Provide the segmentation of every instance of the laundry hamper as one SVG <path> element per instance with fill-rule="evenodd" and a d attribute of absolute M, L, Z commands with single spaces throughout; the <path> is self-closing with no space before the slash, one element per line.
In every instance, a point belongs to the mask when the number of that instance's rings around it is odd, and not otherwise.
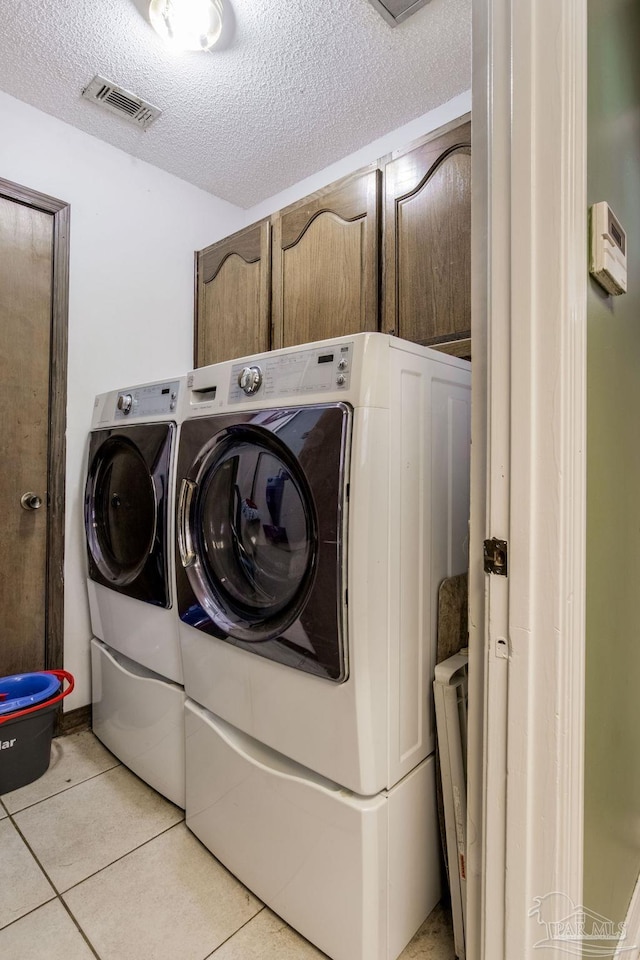
<path fill-rule="evenodd" d="M 74 689 L 74 677 L 62 669 L 0 678 L 0 794 L 7 793 L 34 781 L 45 773 L 49 766 L 54 723 L 58 703 Z M 67 688 L 62 689 L 66 680 Z"/>

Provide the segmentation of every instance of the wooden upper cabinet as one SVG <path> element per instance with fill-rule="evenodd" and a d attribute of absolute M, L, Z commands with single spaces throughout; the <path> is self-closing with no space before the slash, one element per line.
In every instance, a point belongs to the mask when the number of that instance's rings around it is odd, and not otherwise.
<path fill-rule="evenodd" d="M 471 160 L 470 123 L 461 124 L 392 154 L 381 171 L 382 161 L 328 186 L 277 213 L 197 253 L 195 346 L 195 366 L 254 354 L 276 348 L 380 329 L 417 343 L 435 346 L 461 356 L 470 355 L 471 301 L 470 292 Z"/>
<path fill-rule="evenodd" d="M 266 219 L 196 253 L 196 315 L 194 345 L 194 363 L 196 367 L 268 350 L 270 346 L 270 223 Z"/>
<path fill-rule="evenodd" d="M 471 238 L 471 123 L 465 123 L 435 138 L 393 154 L 385 169 L 385 209 L 383 330 L 424 345 L 469 339 L 471 327 L 470 262 Z"/>
<path fill-rule="evenodd" d="M 273 348 L 371 330 L 379 330 L 379 270 L 381 172 L 372 166 L 315 193 L 275 215 L 273 227 Z"/>

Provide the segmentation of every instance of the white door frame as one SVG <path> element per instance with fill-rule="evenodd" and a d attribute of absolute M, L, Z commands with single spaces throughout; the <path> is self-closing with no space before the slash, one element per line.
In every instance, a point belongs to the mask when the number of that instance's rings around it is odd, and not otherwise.
<path fill-rule="evenodd" d="M 474 0 L 473 29 L 473 414 L 470 597 L 470 657 L 471 687 L 468 852 L 468 959 L 475 960 L 558 960 L 575 956 L 575 949 L 539 945 L 549 933 L 531 911 L 535 898 L 559 892 L 581 905 L 583 828 L 586 355 L 586 48 L 587 0 Z M 482 541 L 494 537 L 508 541 L 508 577 L 483 573 Z"/>

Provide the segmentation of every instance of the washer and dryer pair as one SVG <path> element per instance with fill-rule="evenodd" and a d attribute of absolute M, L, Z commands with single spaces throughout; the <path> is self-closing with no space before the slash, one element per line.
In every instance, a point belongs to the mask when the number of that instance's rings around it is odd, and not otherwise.
<path fill-rule="evenodd" d="M 382 334 L 360 334 L 201 368 L 177 384 L 176 541 L 176 608 L 156 605 L 168 627 L 162 642 L 167 650 L 181 652 L 184 685 L 154 658 L 140 656 L 144 630 L 127 649 L 111 653 L 94 640 L 94 728 L 109 746 L 97 707 L 121 692 L 119 711 L 103 706 L 113 728 L 126 729 L 132 697 L 122 684 L 156 684 L 154 712 L 177 715 L 163 700 L 168 689 L 183 698 L 187 824 L 218 859 L 273 910 L 335 960 L 394 960 L 440 897 L 439 835 L 436 810 L 432 685 L 435 656 L 437 587 L 443 578 L 466 570 L 469 502 L 470 372 L 468 363 Z M 90 534 L 99 530 L 91 504 L 98 503 L 109 518 L 105 536 L 111 555 L 145 508 L 131 501 L 132 518 L 119 527 L 124 501 L 118 469 L 103 467 L 104 494 L 88 475 L 87 515 Z M 97 585 L 90 570 L 94 631 L 105 640 L 108 581 Z M 154 526 L 155 538 L 163 533 L 171 585 L 170 508 L 165 527 Z M 116 426 L 104 427 L 103 445 L 124 434 L 122 409 Z M 170 456 L 165 486 L 170 504 L 173 482 Z M 113 675 L 110 696 L 105 698 L 105 663 Z M 129 577 L 142 562 L 131 548 Z M 137 604 L 141 624 L 151 603 Z M 170 398 L 173 385 L 152 385 Z M 151 625 L 148 637 L 161 637 Z"/>

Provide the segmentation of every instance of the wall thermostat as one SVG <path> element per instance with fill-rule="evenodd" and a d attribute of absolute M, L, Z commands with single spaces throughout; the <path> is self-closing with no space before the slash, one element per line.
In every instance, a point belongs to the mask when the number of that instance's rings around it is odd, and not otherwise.
<path fill-rule="evenodd" d="M 609 293 L 616 296 L 627 292 L 627 236 L 607 202 L 599 202 L 592 206 L 590 212 L 590 274 Z"/>

